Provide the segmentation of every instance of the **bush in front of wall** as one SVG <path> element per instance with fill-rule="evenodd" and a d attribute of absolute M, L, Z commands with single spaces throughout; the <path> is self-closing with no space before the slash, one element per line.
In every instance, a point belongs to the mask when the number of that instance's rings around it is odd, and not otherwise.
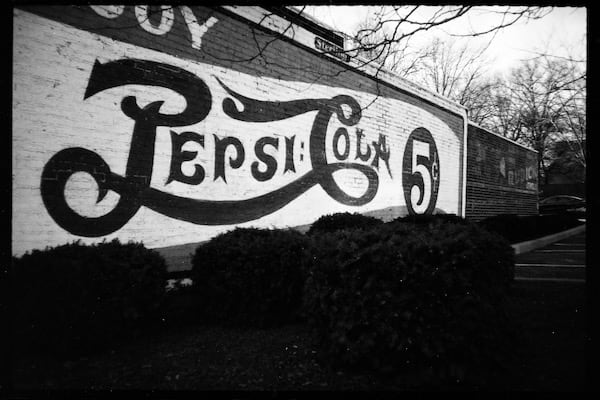
<path fill-rule="evenodd" d="M 307 233 L 310 236 L 317 234 L 336 231 L 344 229 L 369 229 L 383 223 L 383 221 L 377 218 L 357 213 L 352 213 L 346 212 L 344 213 L 336 213 L 322 216 L 313 223 Z"/>
<path fill-rule="evenodd" d="M 140 242 L 123 244 L 116 240 L 92 245 L 84 245 L 77 242 L 35 251 L 13 259 L 11 280 L 15 310 L 14 317 L 14 336 L 26 351 L 49 352 L 62 356 L 70 356 L 90 353 L 115 345 L 139 332 L 156 318 L 165 291 L 166 269 L 165 261 L 157 252 L 147 249 Z"/>
<path fill-rule="evenodd" d="M 197 297 L 202 316 L 208 320 L 231 325 L 259 326 L 263 327 L 280 325 L 294 320 L 301 302 L 302 290 L 304 282 L 304 266 L 308 239 L 301 233 L 291 230 L 273 230 L 249 228 L 238 228 L 232 231 L 221 234 L 198 247 L 193 257 L 191 277 L 194 283 L 192 287 Z"/>
<path fill-rule="evenodd" d="M 498 365 L 509 351 L 509 325 L 504 302 L 514 271 L 514 254 L 506 241 L 471 224 L 457 224 L 438 221 L 431 224 L 391 224 L 367 231 L 340 231 L 322 235 L 312 243 L 312 260 L 305 288 L 303 312 L 319 338 L 327 359 L 340 366 L 372 369 L 383 372 L 411 371 L 445 380 L 461 380 L 484 365 Z"/>

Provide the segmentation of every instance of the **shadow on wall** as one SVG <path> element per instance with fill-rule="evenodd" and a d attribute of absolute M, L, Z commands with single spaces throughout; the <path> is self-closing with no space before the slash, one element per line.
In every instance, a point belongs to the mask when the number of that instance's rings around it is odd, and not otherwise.
<path fill-rule="evenodd" d="M 160 253 L 165 258 L 167 265 L 168 272 L 186 271 L 191 269 L 191 260 L 195 251 L 198 246 L 207 241 L 202 241 L 178 245 L 152 249 Z M 367 216 L 378 218 L 386 222 L 390 221 L 408 214 L 406 206 L 394 206 L 362 213 Z M 307 224 L 298 226 L 289 227 L 302 233 L 306 233 L 312 224 Z M 433 214 L 447 214 L 444 210 L 436 208 Z"/>

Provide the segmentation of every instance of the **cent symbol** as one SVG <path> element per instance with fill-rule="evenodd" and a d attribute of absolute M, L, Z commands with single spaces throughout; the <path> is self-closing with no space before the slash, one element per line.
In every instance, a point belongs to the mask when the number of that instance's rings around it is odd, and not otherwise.
<path fill-rule="evenodd" d="M 434 140 L 430 132 L 423 127 L 419 127 L 409 135 L 403 156 L 402 181 L 404 196 L 409 214 L 432 214 L 435 209 L 437 200 L 440 178 L 440 171 L 438 151 Z"/>

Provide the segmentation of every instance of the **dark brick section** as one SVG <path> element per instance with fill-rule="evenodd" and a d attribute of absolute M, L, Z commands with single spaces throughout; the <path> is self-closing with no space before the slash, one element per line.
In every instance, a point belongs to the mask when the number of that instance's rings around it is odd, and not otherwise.
<path fill-rule="evenodd" d="M 537 174 L 537 153 L 474 125 L 468 125 L 467 151 L 466 217 L 473 220 L 480 220 L 487 217 L 500 214 L 534 215 L 538 213 Z"/>

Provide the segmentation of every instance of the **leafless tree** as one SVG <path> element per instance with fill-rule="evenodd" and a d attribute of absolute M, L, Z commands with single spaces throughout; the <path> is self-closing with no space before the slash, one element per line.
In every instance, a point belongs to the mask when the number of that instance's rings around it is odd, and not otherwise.
<path fill-rule="evenodd" d="M 460 45 L 454 39 L 446 40 L 435 38 L 424 47 L 419 60 L 420 68 L 410 79 L 442 95 L 467 107 L 470 119 L 478 124 L 487 118 L 492 110 L 490 103 L 491 92 L 495 84 L 493 79 L 488 78 L 487 66 L 490 65 L 490 60 L 484 55 L 489 44 L 478 48 L 471 47 L 468 42 Z"/>
<path fill-rule="evenodd" d="M 463 18 L 468 14 L 478 13 L 498 16 L 497 23 L 480 30 L 474 30 L 466 34 L 452 36 L 465 36 L 476 37 L 492 34 L 516 23 L 520 20 L 539 19 L 550 12 L 552 8 L 534 7 L 521 7 L 509 6 L 496 8 L 469 6 L 443 6 L 431 8 L 425 12 L 425 6 L 381 6 L 363 23 L 359 26 L 346 51 L 350 53 L 358 52 L 367 58 L 367 63 L 378 63 L 384 65 L 394 59 L 398 54 L 402 54 L 402 49 L 406 47 L 406 42 L 415 35 Z"/>
<path fill-rule="evenodd" d="M 364 43 L 362 47 L 355 47 L 357 55 L 361 56 L 368 63 L 374 63 L 382 66 L 402 77 L 408 78 L 422 70 L 424 60 L 431 55 L 429 50 L 411 45 L 411 37 L 407 37 L 406 39 L 391 46 L 388 53 L 384 54 L 377 51 L 377 43 L 385 40 L 385 35 L 383 31 L 378 31 L 362 39 Z M 368 17 L 357 26 L 358 31 L 367 30 L 378 22 L 372 17 Z"/>
<path fill-rule="evenodd" d="M 493 125 L 505 136 L 527 145 L 538 151 L 538 169 L 541 179 L 547 179 L 547 170 L 554 157 L 552 153 L 553 144 L 560 140 L 569 142 L 575 146 L 579 146 L 578 155 L 585 168 L 585 152 L 583 148 L 585 137 L 585 90 L 586 72 L 575 63 L 562 59 L 545 56 L 526 60 L 520 67 L 516 68 L 501 86 L 496 95 L 497 114 L 486 123 Z"/>
<path fill-rule="evenodd" d="M 405 46 L 386 59 L 387 68 L 399 75 L 467 107 L 470 120 L 480 124 L 488 118 L 496 111 L 492 103 L 492 91 L 497 81 L 487 76 L 487 68 L 491 63 L 485 52 L 489 44 L 475 48 L 468 42 L 460 44 L 454 39 L 443 40 L 438 37 L 431 40 L 425 45 L 415 49 Z"/>
<path fill-rule="evenodd" d="M 401 76 L 453 100 L 467 107 L 472 121 L 485 126 L 485 122 L 495 116 L 498 111 L 497 85 L 501 83 L 497 78 L 489 76 L 486 66 L 491 62 L 484 54 L 498 31 L 514 24 L 519 20 L 538 19 L 550 12 L 551 8 L 531 7 L 497 7 L 493 8 L 465 6 L 430 7 L 426 10 L 421 6 L 378 7 L 357 26 L 356 34 L 352 37 L 345 51 L 362 56 L 364 65 L 371 63 L 382 66 Z M 415 35 L 477 13 L 498 16 L 496 23 L 482 30 L 474 30 L 463 35 L 449 35 L 475 37 L 487 35 L 487 44 L 476 48 L 469 44 L 460 45 L 451 37 L 447 39 L 434 39 L 424 46 L 418 47 L 410 44 Z M 506 115 L 502 117 L 507 120 L 512 117 Z"/>
<path fill-rule="evenodd" d="M 583 83 L 583 87 L 579 89 L 579 92 L 574 93 L 574 97 L 564 102 L 564 111 L 563 120 L 559 132 L 565 139 L 573 154 L 575 159 L 582 165 L 584 169 L 587 167 L 586 159 L 587 155 L 586 148 L 586 128 L 587 130 L 586 118 L 585 83 Z"/>
<path fill-rule="evenodd" d="M 587 152 L 585 147 L 587 123 L 586 112 L 587 82 L 585 61 L 571 56 L 563 57 L 554 56 L 543 52 L 535 58 L 545 64 L 560 70 L 561 82 L 557 82 L 554 88 L 558 93 L 557 98 L 558 108 L 560 115 L 555 124 L 556 135 L 554 140 L 564 142 L 570 150 L 573 159 L 585 169 Z"/>
<path fill-rule="evenodd" d="M 489 110 L 485 117 L 476 122 L 486 128 L 499 133 L 508 138 L 515 141 L 520 141 L 521 129 L 521 121 L 519 117 L 519 106 L 513 93 L 507 85 L 506 80 L 500 77 L 496 77 L 494 83 L 489 91 L 488 104 Z"/>

